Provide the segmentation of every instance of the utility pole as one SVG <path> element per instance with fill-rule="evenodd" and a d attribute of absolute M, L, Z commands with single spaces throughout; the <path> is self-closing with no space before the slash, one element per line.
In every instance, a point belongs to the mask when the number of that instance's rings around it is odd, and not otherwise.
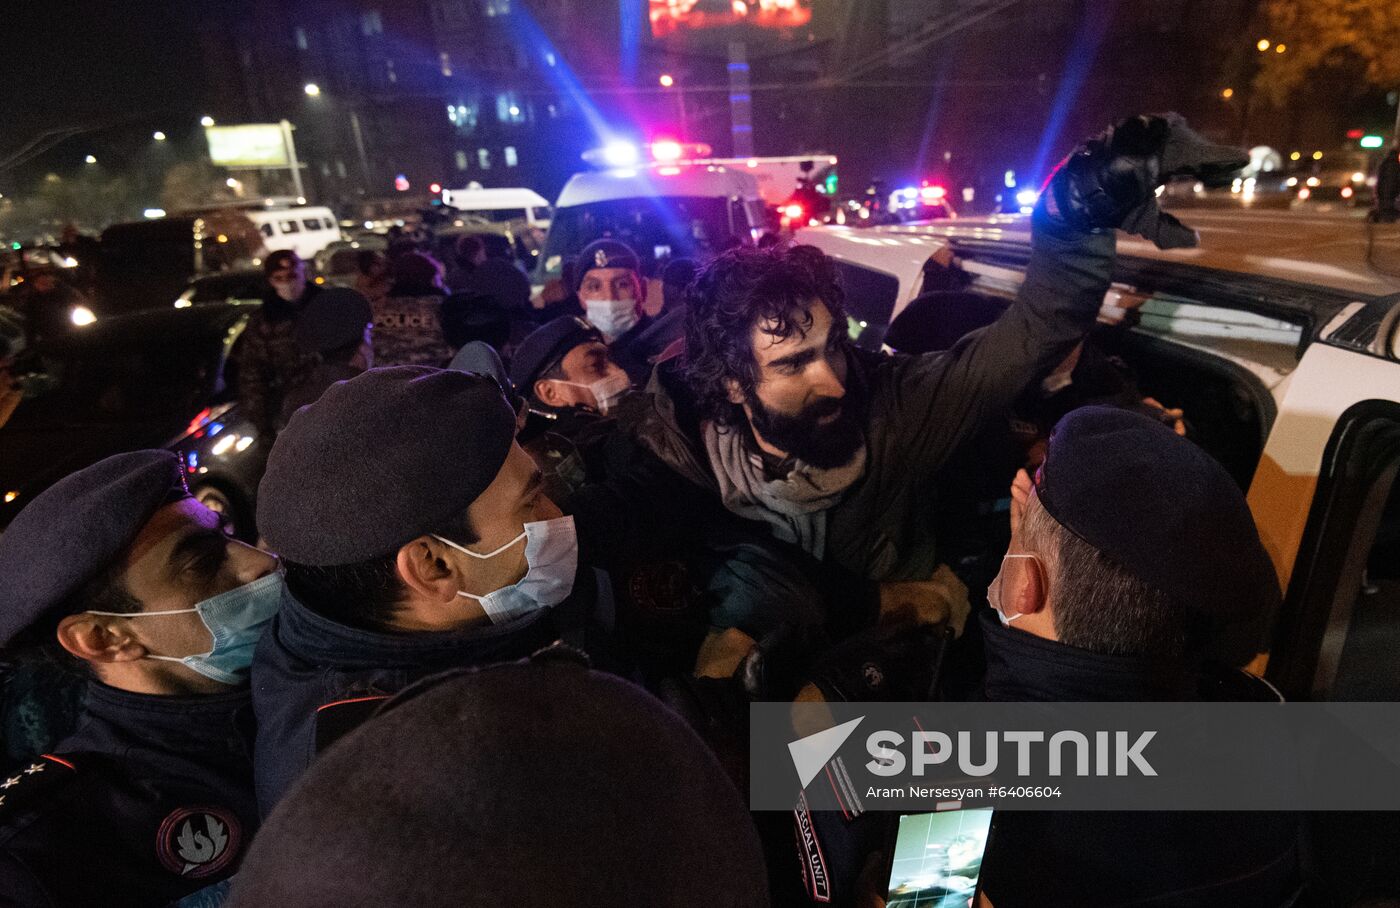
<path fill-rule="evenodd" d="M 306 198 L 304 187 L 300 170 L 301 166 L 296 153 L 292 124 L 284 118 L 279 124 L 282 131 L 288 158 L 288 165 L 291 170 L 295 193 L 300 200 Z"/>
<path fill-rule="evenodd" d="M 733 146 L 732 153 L 733 157 L 751 157 L 754 153 L 750 80 L 750 71 L 744 42 L 729 42 L 729 61 L 728 65 L 731 130 Z"/>

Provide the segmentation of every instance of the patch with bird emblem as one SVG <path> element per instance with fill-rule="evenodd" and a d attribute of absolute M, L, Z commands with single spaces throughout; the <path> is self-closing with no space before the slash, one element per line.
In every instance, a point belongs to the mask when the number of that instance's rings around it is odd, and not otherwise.
<path fill-rule="evenodd" d="M 209 877 L 227 868 L 237 855 L 241 844 L 241 826 L 236 816 L 224 807 L 180 807 L 171 812 L 162 822 L 157 833 L 156 849 L 161 863 L 169 871 L 183 877 L 197 879 Z"/>

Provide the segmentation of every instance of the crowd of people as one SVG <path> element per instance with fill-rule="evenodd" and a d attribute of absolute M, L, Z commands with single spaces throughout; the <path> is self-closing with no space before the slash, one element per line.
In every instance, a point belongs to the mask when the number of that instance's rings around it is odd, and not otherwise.
<path fill-rule="evenodd" d="M 258 546 L 230 538 L 185 488 L 179 457 L 163 450 L 122 453 L 66 477 L 32 500 L 0 538 L 0 645 L 63 665 L 83 679 L 82 711 L 0 780 L 0 892 L 10 905 L 56 905 L 880 905 L 881 817 L 750 813 L 746 808 L 748 704 L 760 700 L 1268 700 L 1274 692 L 1245 672 L 1281 593 L 1239 487 L 1192 439 L 1184 415 L 1142 395 L 1127 369 L 1089 340 L 1110 283 L 1117 227 L 1177 246 L 1190 232 L 1156 207 L 1154 190 L 1172 174 L 1224 172 L 1245 162 L 1236 151 L 1208 145 L 1174 117 L 1130 119 L 1075 149 L 1041 195 L 1026 279 L 1012 302 L 936 288 L 918 303 L 935 313 L 968 297 L 985 312 L 946 340 L 891 337 L 892 354 L 854 347 L 836 267 L 814 247 L 732 248 L 707 263 L 674 262 L 648 279 L 632 249 L 606 238 L 583 249 L 549 299 L 533 306 L 516 265 L 464 237 L 447 268 L 411 244 L 362 258 L 357 290 L 320 288 L 290 252 L 269 256 L 265 303 L 246 325 L 236 363 L 239 404 L 256 424 L 266 465 L 257 495 Z M 981 905 L 1288 905 L 1301 884 L 1296 821 L 1290 814 L 1007 813 L 986 861 Z M 969 490 L 995 487 L 984 510 Z"/>

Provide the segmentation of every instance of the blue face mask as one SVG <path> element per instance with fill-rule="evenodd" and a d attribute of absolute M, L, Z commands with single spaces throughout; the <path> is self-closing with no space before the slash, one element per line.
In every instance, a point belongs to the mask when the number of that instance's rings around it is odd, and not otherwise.
<path fill-rule="evenodd" d="M 483 560 L 496 557 L 524 540 L 527 574 L 515 584 L 482 596 L 460 591 L 456 595 L 477 601 L 493 624 L 505 623 L 536 611 L 558 605 L 571 594 L 578 563 L 578 546 L 573 516 L 568 515 L 550 520 L 524 523 L 522 533 L 506 544 L 489 553 L 483 554 L 475 552 L 440 536 L 433 538 L 474 558 Z"/>
<path fill-rule="evenodd" d="M 129 619 L 197 613 L 211 636 L 213 644 L 209 652 L 181 657 L 147 654 L 148 659 L 181 663 L 203 676 L 225 685 L 237 685 L 246 681 L 255 646 L 265 627 L 272 619 L 280 605 L 283 588 L 283 575 L 275 572 L 257 580 L 197 603 L 193 608 L 133 613 L 94 611 L 88 613 Z"/>

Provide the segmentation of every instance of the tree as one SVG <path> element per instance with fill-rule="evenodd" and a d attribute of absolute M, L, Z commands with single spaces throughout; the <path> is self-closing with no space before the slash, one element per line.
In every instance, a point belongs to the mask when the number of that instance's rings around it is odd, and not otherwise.
<path fill-rule="evenodd" d="M 1295 90 L 1317 72 L 1332 69 L 1353 69 L 1362 81 L 1378 89 L 1400 89 L 1400 3 L 1395 0 L 1266 0 L 1263 12 L 1265 32 L 1260 36 L 1271 41 L 1274 49 L 1263 54 L 1255 85 L 1274 104 L 1282 107 Z M 1281 43 L 1287 50 L 1275 52 Z"/>

